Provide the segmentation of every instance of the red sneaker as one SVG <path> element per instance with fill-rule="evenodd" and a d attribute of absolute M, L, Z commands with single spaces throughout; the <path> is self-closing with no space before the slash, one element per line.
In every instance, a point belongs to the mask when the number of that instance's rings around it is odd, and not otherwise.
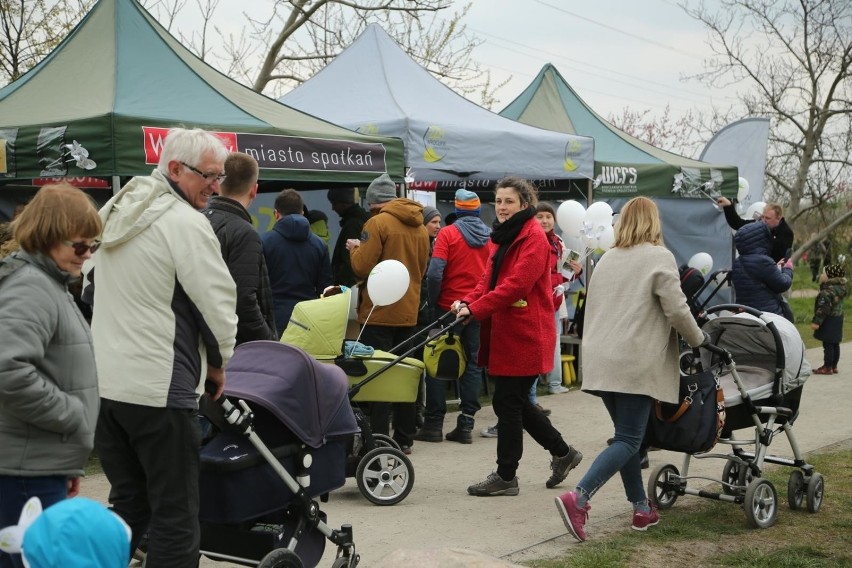
<path fill-rule="evenodd" d="M 588 513 L 590 509 L 590 504 L 586 503 L 584 507 L 580 508 L 577 504 L 577 494 L 572 491 L 555 498 L 556 505 L 566 527 L 569 531 L 578 541 L 582 542 L 586 540 L 586 534 L 584 526 L 588 518 Z"/>
<path fill-rule="evenodd" d="M 659 521 L 659 515 L 656 507 L 651 506 L 651 509 L 648 513 L 635 511 L 633 515 L 632 524 L 632 529 L 640 531 L 645 531 L 648 527 L 657 525 Z"/>
<path fill-rule="evenodd" d="M 826 375 L 833 374 L 833 372 L 832 368 L 824 366 L 822 366 L 812 371 L 814 374 L 821 375 Z"/>

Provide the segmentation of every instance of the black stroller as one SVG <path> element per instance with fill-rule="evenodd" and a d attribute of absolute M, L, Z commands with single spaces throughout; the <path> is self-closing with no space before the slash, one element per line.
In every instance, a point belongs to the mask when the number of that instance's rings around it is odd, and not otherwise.
<path fill-rule="evenodd" d="M 323 555 L 326 538 L 339 548 L 333 568 L 355 567 L 359 561 L 350 524 L 333 531 L 325 522 L 326 517 L 314 500 L 345 484 L 347 448 L 358 429 L 348 398 L 346 377 L 340 369 L 319 363 L 297 347 L 270 341 L 257 341 L 240 345 L 227 367 L 226 396 L 238 402 L 234 405 L 224 395 L 216 404 L 203 396 L 202 411 L 220 431 L 201 449 L 201 553 L 213 559 L 262 568 L 316 566 Z"/>
<path fill-rule="evenodd" d="M 742 505 L 749 524 L 756 528 L 768 528 L 776 522 L 779 507 L 777 493 L 771 481 L 761 478 L 764 462 L 791 467 L 787 490 L 787 502 L 791 509 L 805 508 L 812 513 L 818 512 L 822 504 L 824 480 L 804 458 L 794 436 L 793 426 L 798 414 L 804 384 L 811 372 L 800 335 L 794 325 L 780 315 L 765 313 L 740 305 L 728 304 L 711 307 L 701 328 L 710 335 L 712 345 L 701 351 L 700 362 L 682 356 L 681 367 L 694 364 L 717 373 L 724 394 L 726 418 L 718 443 L 730 446 L 732 451 L 722 454 L 685 454 L 682 469 L 668 463 L 654 469 L 648 480 L 648 498 L 660 509 L 670 508 L 681 495 L 694 495 Z M 726 461 L 719 479 L 688 476 L 691 457 L 698 459 L 721 458 Z M 794 456 L 786 457 L 769 454 L 769 448 L 775 435 L 783 432 L 788 440 Z M 710 480 L 721 484 L 721 493 L 688 487 L 690 479 Z M 736 431 L 748 428 L 754 433 L 751 439 L 735 437 Z"/>

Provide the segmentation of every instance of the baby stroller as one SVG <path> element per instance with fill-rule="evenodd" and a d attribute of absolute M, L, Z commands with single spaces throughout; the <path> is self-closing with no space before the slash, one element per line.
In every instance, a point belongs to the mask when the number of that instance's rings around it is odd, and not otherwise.
<path fill-rule="evenodd" d="M 372 433 L 367 417 L 356 405 L 362 402 L 415 402 L 424 370 L 423 362 L 408 356 L 432 338 L 427 338 L 401 355 L 375 349 L 371 354 L 346 353 L 344 346 L 350 308 L 350 291 L 345 289 L 341 293 L 314 300 L 299 302 L 295 307 L 281 341 L 301 348 L 321 362 L 338 367 L 346 373 L 350 385 L 349 398 L 355 405 L 354 412 L 362 435 L 354 437 L 347 462 L 347 477 L 355 477 L 360 491 L 371 502 L 377 505 L 393 505 L 402 501 L 412 491 L 414 480 L 414 468 L 395 440 L 385 435 Z M 423 333 L 443 320 L 438 320 Z M 446 332 L 452 325 L 438 332 Z"/>
<path fill-rule="evenodd" d="M 776 522 L 778 510 L 777 492 L 771 482 L 761 478 L 764 462 L 796 468 L 790 472 L 786 499 L 791 510 L 801 509 L 807 498 L 807 510 L 815 514 L 821 507 L 825 480 L 802 456 L 793 432 L 804 384 L 812 369 L 804 356 L 804 345 L 794 325 L 779 315 L 764 313 L 741 305 L 725 304 L 707 309 L 707 320 L 701 327 L 711 337 L 711 345 L 701 349 L 699 366 L 704 369 L 715 369 L 725 396 L 726 420 L 718 443 L 730 446 L 731 452 L 724 454 L 685 454 L 682 470 L 671 464 L 660 465 L 652 471 L 648 483 L 648 498 L 660 509 L 670 509 L 680 495 L 695 495 L 743 505 L 748 524 L 756 528 L 768 528 Z M 689 465 L 691 458 L 725 458 L 721 479 L 709 479 L 721 484 L 721 493 L 688 487 L 689 479 L 708 479 L 689 476 Z M 784 432 L 794 453 L 792 458 L 768 454 L 769 447 L 775 435 Z M 747 428 L 753 428 L 753 439 L 736 439 L 735 432 Z"/>
<path fill-rule="evenodd" d="M 262 568 L 316 566 L 322 557 L 326 538 L 338 547 L 334 568 L 355 567 L 358 563 L 350 524 L 333 531 L 325 522 L 326 516 L 313 499 L 345 484 L 346 450 L 358 428 L 347 398 L 347 382 L 343 372 L 336 368 L 320 364 L 298 348 L 272 341 L 255 341 L 239 346 L 227 367 L 226 396 L 237 401 L 235 406 L 224 395 L 216 403 L 202 396 L 202 411 L 219 430 L 201 450 L 200 495 L 201 553 L 213 559 Z"/>

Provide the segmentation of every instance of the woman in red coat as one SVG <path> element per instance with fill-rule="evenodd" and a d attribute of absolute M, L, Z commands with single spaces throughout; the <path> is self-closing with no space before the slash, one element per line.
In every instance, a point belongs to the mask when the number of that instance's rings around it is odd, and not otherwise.
<path fill-rule="evenodd" d="M 505 177 L 497 183 L 495 195 L 496 226 L 491 236 L 493 251 L 482 278 L 475 290 L 454 304 L 453 309 L 459 318 L 472 317 L 481 323 L 481 342 L 478 359 L 479 365 L 486 367 L 495 384 L 492 404 L 498 419 L 497 469 L 483 481 L 468 487 L 468 493 L 477 496 L 518 495 L 519 490 L 516 472 L 523 450 L 523 430 L 527 431 L 537 443 L 550 452 L 552 474 L 545 484 L 549 488 L 558 485 L 582 459 L 582 454 L 569 446 L 543 413 L 530 402 L 528 393 L 536 378 L 552 368 L 555 337 L 552 291 L 550 284 L 550 246 L 542 229 L 535 219 L 537 196 L 535 188 L 526 180 L 516 177 Z"/>

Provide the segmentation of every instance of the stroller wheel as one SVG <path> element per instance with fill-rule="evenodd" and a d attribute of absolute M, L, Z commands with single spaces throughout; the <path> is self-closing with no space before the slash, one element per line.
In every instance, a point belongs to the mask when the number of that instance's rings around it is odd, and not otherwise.
<path fill-rule="evenodd" d="M 304 568 L 301 560 L 296 553 L 286 548 L 279 548 L 272 551 L 265 556 L 257 566 L 257 568 Z"/>
<path fill-rule="evenodd" d="M 807 510 L 811 513 L 817 513 L 820 509 L 823 498 L 824 490 L 824 479 L 822 475 L 818 473 L 813 473 L 808 482 L 807 489 L 807 499 L 808 497 Z"/>
<path fill-rule="evenodd" d="M 788 503 L 790 510 L 798 510 L 802 508 L 803 503 L 806 493 L 806 487 L 803 473 L 797 469 L 790 472 L 787 490 Z"/>
<path fill-rule="evenodd" d="M 728 459 L 723 469 L 722 478 L 722 490 L 724 494 L 730 495 L 734 495 L 743 491 L 753 478 L 751 471 L 746 464 L 734 459 Z"/>
<path fill-rule="evenodd" d="M 387 435 L 381 434 L 373 434 L 373 440 L 375 447 L 393 448 L 401 451 L 401 446 L 394 439 Z"/>
<path fill-rule="evenodd" d="M 377 447 L 363 456 L 358 464 L 356 478 L 359 489 L 364 496 L 372 503 L 378 505 L 393 505 L 403 500 L 411 491 L 414 481 L 414 471 L 410 460 L 398 449 Z"/>
<path fill-rule="evenodd" d="M 678 470 L 673 464 L 663 464 L 656 467 L 649 476 L 647 494 L 650 502 L 660 510 L 666 510 L 673 506 L 686 483 L 680 479 Z"/>
<path fill-rule="evenodd" d="M 757 528 L 767 528 L 773 526 L 777 519 L 778 510 L 777 493 L 772 483 L 764 479 L 754 479 L 746 488 L 743 505 L 746 518 L 752 527 Z"/>

